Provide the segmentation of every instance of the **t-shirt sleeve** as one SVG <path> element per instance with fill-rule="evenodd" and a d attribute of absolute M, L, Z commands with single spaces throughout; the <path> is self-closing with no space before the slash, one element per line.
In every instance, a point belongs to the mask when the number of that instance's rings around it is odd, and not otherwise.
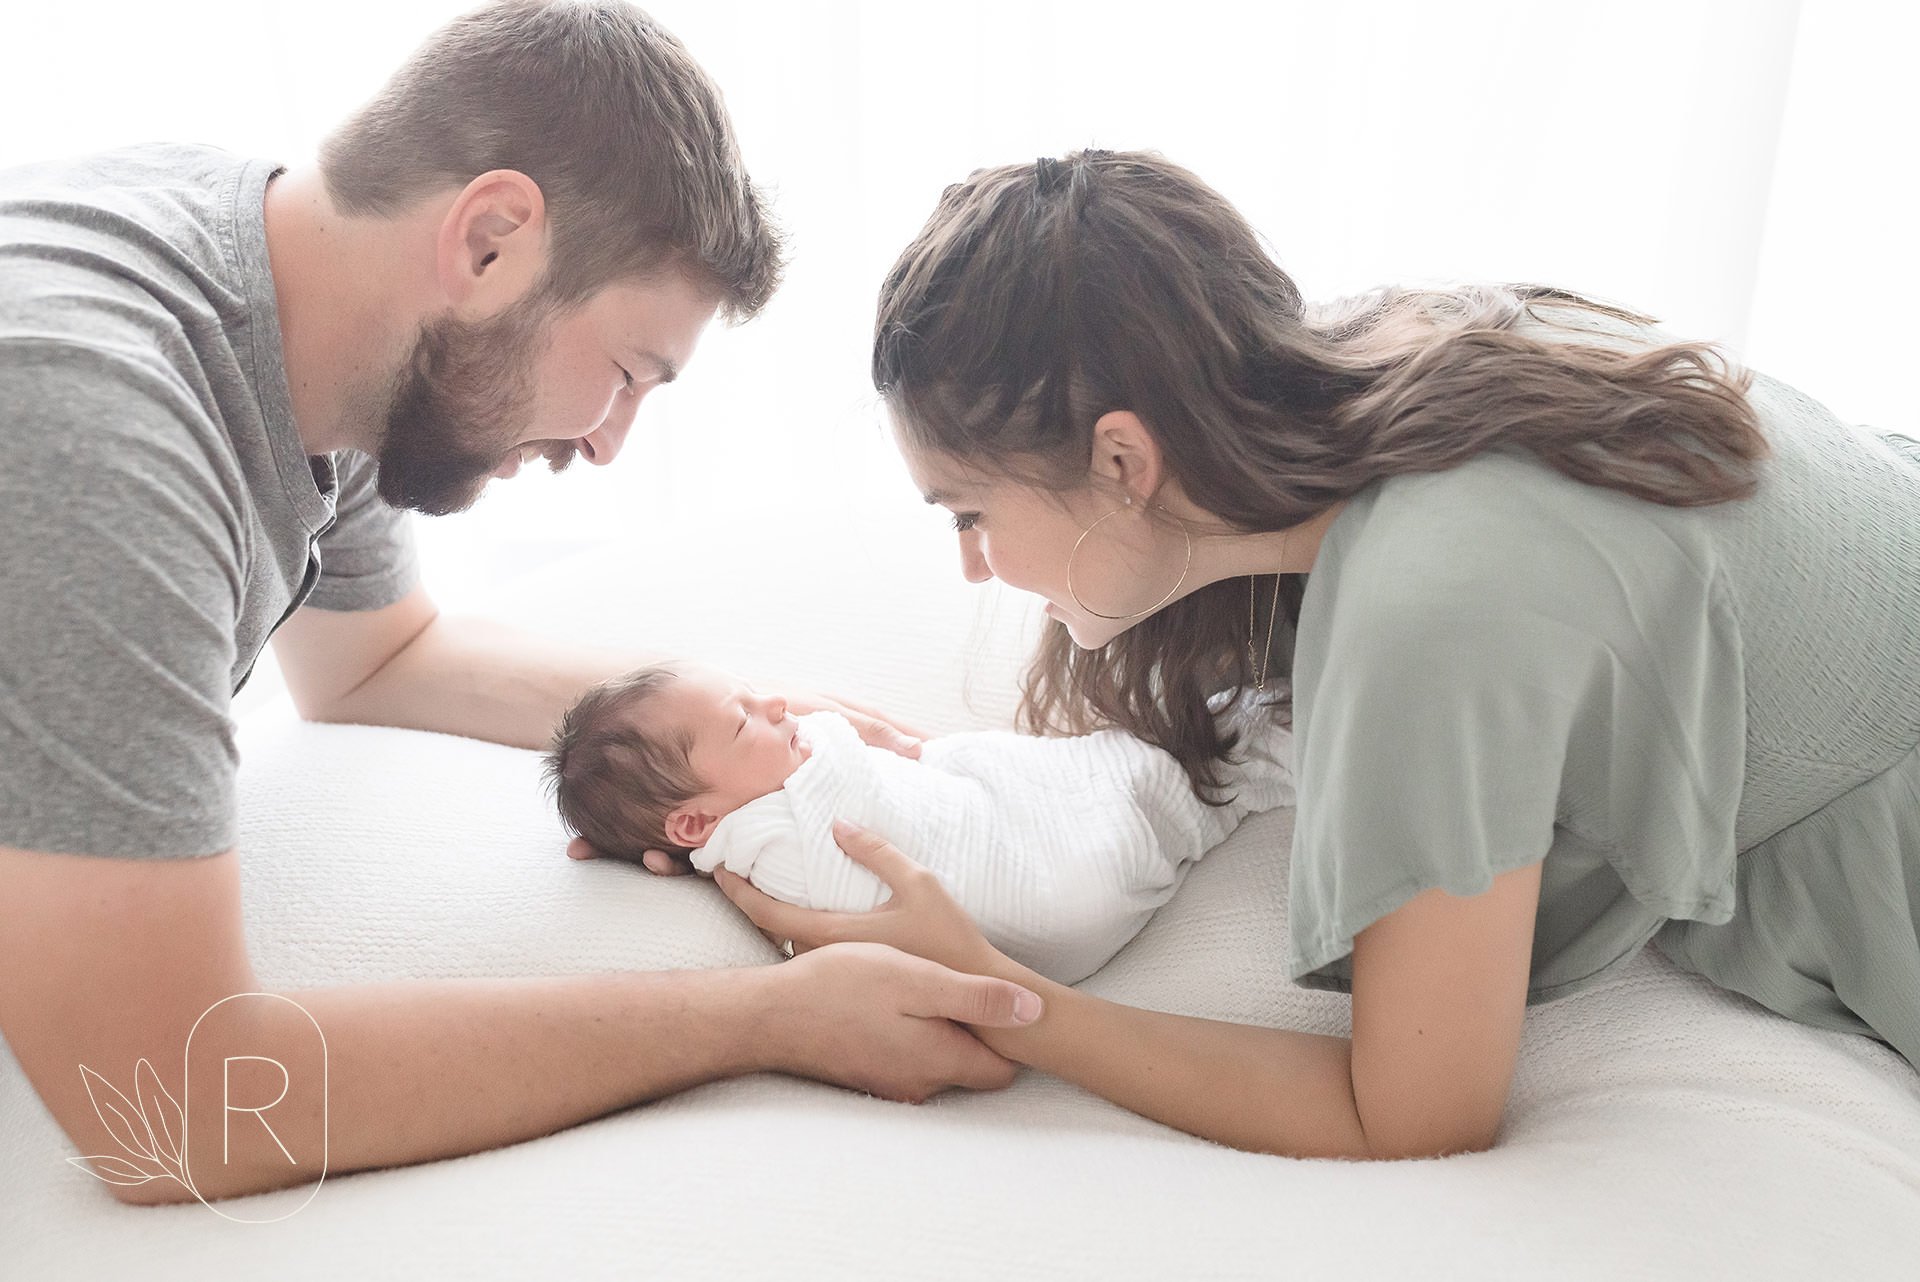
<path fill-rule="evenodd" d="M 241 577 L 237 547 L 240 518 L 178 416 L 198 412 L 189 396 L 158 370 L 53 343 L 0 344 L 0 437 L 8 459 L 0 471 L 0 827 L 0 844 L 31 850 L 117 856 L 204 856 L 235 845 L 235 741 L 229 711 Z"/>
<path fill-rule="evenodd" d="M 346 612 L 377 609 L 402 599 L 419 581 L 418 559 L 409 513 L 385 503 L 377 492 L 377 466 L 372 458 L 355 450 L 335 454 L 338 483 L 334 525 L 318 540 L 322 572 L 305 604 L 321 609 Z"/>
<path fill-rule="evenodd" d="M 1710 577 L 1649 520 L 1637 525 L 1622 496 L 1579 495 L 1565 481 L 1538 502 L 1515 498 L 1515 488 L 1436 485 L 1428 520 L 1377 519 L 1330 584 L 1312 585 L 1297 663 L 1295 725 L 1299 796 L 1291 877 L 1292 977 L 1313 987 L 1348 988 L 1354 936 L 1432 887 L 1462 896 L 1484 893 L 1498 874 L 1543 860 L 1560 840 L 1603 854 L 1626 891 L 1664 915 L 1719 912 L 1732 869 L 1732 828 L 1741 782 L 1742 678 L 1738 650 Z"/>

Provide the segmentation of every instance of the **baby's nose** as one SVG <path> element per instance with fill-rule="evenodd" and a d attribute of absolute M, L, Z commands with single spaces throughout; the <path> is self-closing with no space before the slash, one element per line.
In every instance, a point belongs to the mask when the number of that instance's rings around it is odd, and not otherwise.
<path fill-rule="evenodd" d="M 785 717 L 788 709 L 788 703 L 783 697 L 775 696 L 769 700 L 769 710 L 772 720 L 779 721 Z"/>

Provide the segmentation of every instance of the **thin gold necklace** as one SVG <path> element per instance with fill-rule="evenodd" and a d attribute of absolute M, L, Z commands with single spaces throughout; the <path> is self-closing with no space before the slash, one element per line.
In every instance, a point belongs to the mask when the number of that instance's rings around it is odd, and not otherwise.
<path fill-rule="evenodd" d="M 1277 605 L 1281 579 L 1281 572 L 1276 572 L 1274 578 L 1274 590 L 1271 604 L 1266 649 L 1256 658 L 1254 642 L 1255 620 L 1255 575 L 1249 575 L 1249 626 L 1247 647 L 1249 667 L 1255 670 L 1254 690 L 1263 692 L 1271 656 L 1271 645 L 1277 617 Z M 1279 555 L 1279 559 L 1284 563 L 1291 530 L 1283 533 Z"/>
<path fill-rule="evenodd" d="M 1254 576 L 1249 576 L 1249 629 L 1247 646 L 1249 667 L 1256 670 L 1254 686 L 1255 691 L 1263 691 L 1271 654 L 1271 648 L 1277 614 L 1277 605 L 1281 576 L 1278 572 L 1274 576 L 1274 586 L 1266 645 L 1266 649 L 1256 657 L 1254 640 L 1255 632 L 1255 609 Z"/>

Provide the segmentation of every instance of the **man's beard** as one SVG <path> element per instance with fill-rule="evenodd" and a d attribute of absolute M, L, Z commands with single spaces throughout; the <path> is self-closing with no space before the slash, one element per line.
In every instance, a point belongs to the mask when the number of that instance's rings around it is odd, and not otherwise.
<path fill-rule="evenodd" d="M 436 516 L 465 511 L 478 499 L 492 473 L 517 452 L 533 398 L 532 369 L 546 341 L 550 311 L 530 299 L 487 321 L 464 322 L 447 315 L 423 323 L 413 349 L 401 371 L 387 406 L 385 429 L 377 452 L 379 496 L 388 504 Z M 548 441 L 542 451 L 554 473 L 565 469 L 575 453 L 572 441 Z"/>

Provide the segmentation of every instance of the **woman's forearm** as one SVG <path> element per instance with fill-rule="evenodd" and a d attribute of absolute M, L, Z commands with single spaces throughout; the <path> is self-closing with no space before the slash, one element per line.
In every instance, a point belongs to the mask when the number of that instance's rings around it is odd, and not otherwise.
<path fill-rule="evenodd" d="M 1036 991 L 1045 1001 L 1045 1012 L 1031 1027 L 973 1030 L 996 1053 L 1075 1083 L 1131 1111 L 1192 1134 L 1241 1149 L 1298 1157 L 1371 1158 L 1351 1084 L 1350 1039 L 1167 1014 L 1113 1003 L 1054 982 L 1014 963 L 991 972 Z"/>

